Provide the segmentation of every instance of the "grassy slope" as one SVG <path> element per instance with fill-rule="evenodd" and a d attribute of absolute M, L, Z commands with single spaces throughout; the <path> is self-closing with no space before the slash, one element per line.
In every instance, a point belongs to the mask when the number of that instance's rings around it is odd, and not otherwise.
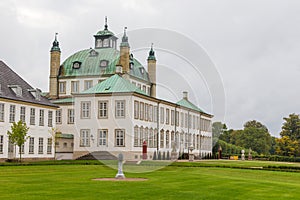
<path fill-rule="evenodd" d="M 115 177 L 116 171 L 105 166 L 99 165 L 38 165 L 36 166 L 10 166 L 0 167 L 0 199 L 108 199 L 295 199 L 300 198 L 300 173 L 267 171 L 241 169 L 193 167 L 182 167 L 170 166 L 157 171 L 146 173 L 126 173 L 126 177 L 139 177 L 148 178 L 149 180 L 145 182 L 112 182 L 92 181 L 91 178 L 108 177 Z M 252 161 L 252 164 L 259 165 L 265 164 L 260 162 L 256 163 Z M 251 165 L 248 163 L 244 163 L 236 162 L 236 164 Z"/>

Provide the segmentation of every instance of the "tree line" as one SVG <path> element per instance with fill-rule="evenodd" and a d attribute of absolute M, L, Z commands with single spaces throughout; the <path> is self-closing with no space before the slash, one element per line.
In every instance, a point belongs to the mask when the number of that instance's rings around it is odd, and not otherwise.
<path fill-rule="evenodd" d="M 255 120 L 247 121 L 241 130 L 228 129 L 225 123 L 219 122 L 214 122 L 212 126 L 213 138 L 213 142 L 218 145 L 223 143 L 234 145 L 245 149 L 250 149 L 256 152 L 260 155 L 269 155 L 292 156 L 300 156 L 300 118 L 298 114 L 293 113 L 288 116 L 283 118 L 284 121 L 281 130 L 280 135 L 281 136 L 277 138 L 271 135 L 268 129 L 265 125 L 260 122 Z"/>

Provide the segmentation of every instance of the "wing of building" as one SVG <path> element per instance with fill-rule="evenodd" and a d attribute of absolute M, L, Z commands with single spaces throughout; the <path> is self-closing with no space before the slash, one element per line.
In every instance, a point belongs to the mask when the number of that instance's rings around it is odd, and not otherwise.
<path fill-rule="evenodd" d="M 46 98 L 41 95 L 41 90 L 32 87 L 2 61 L 0 61 L 0 160 L 13 159 L 19 156 L 19 149 L 8 141 L 9 139 L 7 135 L 7 131 L 10 131 L 12 123 L 21 120 L 26 123 L 29 128 L 28 134 L 29 138 L 22 147 L 21 151 L 23 155 L 21 156 L 26 159 L 54 159 L 54 145 L 51 132 L 55 125 L 55 112 L 58 106 L 53 104 Z"/>
<path fill-rule="evenodd" d="M 120 50 L 117 49 L 118 39 L 108 28 L 107 22 L 103 29 L 94 35 L 95 41 L 94 48 L 87 49 L 76 52 L 61 63 L 60 59 L 61 51 L 56 36 L 51 49 L 49 92 L 48 96 L 52 102 L 60 107 L 56 112 L 56 123 L 62 139 L 58 143 L 62 158 L 66 155 L 63 147 L 67 148 L 71 145 L 73 149 L 73 160 L 85 156 L 96 155 L 115 156 L 122 151 L 127 159 L 140 159 L 142 155 L 142 146 L 147 144 L 147 158 L 152 160 L 154 153 L 171 154 L 187 153 L 189 147 L 193 146 L 196 156 L 206 155 L 212 152 L 211 115 L 206 113 L 188 100 L 188 96 L 186 92 L 181 100 L 176 103 L 156 98 L 156 57 L 152 46 L 147 59 L 147 70 L 131 53 L 128 38 L 125 27 L 123 36 L 119 45 Z"/>

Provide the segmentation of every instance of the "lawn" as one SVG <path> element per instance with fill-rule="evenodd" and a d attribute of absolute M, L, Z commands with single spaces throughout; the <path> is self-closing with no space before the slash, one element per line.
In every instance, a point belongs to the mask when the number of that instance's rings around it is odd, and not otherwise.
<path fill-rule="evenodd" d="M 190 163 L 174 163 L 175 166 L 168 166 L 152 172 L 144 173 L 125 173 L 126 177 L 136 177 L 147 178 L 149 181 L 139 182 L 118 182 L 96 181 L 92 180 L 93 178 L 114 177 L 117 171 L 104 165 L 95 165 L 95 162 L 87 166 L 83 163 L 71 164 L 49 165 L 5 166 L 0 166 L 0 199 L 102 199 L 212 199 L 300 199 L 300 173 L 296 172 L 286 172 L 248 169 L 226 168 L 219 167 L 224 165 L 231 166 L 262 167 L 272 165 L 287 165 L 300 166 L 298 164 L 263 162 L 252 162 L 208 161 L 198 163 L 194 162 L 192 167 Z"/>

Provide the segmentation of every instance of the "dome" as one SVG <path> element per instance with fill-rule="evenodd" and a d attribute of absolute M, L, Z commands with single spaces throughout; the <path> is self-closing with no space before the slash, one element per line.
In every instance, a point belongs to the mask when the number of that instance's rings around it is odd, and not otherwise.
<path fill-rule="evenodd" d="M 69 77 L 90 76 L 107 76 L 115 74 L 116 69 L 116 65 L 119 60 L 120 52 L 113 48 L 102 48 L 98 49 L 88 49 L 77 52 L 66 59 L 61 66 L 59 76 L 61 78 Z M 145 81 L 150 82 L 148 73 L 138 60 L 133 57 L 130 61 L 131 70 L 129 74 L 136 78 L 141 79 Z"/>
<path fill-rule="evenodd" d="M 99 30 L 95 36 L 114 36 L 114 33 L 106 29 L 103 30 L 100 31 Z"/>

